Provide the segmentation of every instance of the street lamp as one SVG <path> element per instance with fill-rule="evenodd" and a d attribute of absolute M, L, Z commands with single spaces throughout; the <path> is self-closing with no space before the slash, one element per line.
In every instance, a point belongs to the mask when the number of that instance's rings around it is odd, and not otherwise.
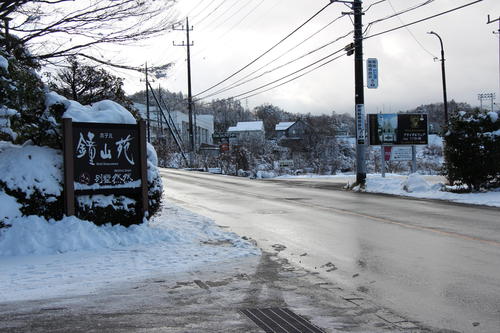
<path fill-rule="evenodd" d="M 448 108 L 447 99 L 446 84 L 445 67 L 445 63 L 444 52 L 443 43 L 441 37 L 436 33 L 432 31 L 431 31 L 427 34 L 432 34 L 438 37 L 440 42 L 441 48 L 441 57 L 442 77 L 443 92 L 444 106 L 444 112 L 445 124 L 449 123 L 448 122 Z"/>

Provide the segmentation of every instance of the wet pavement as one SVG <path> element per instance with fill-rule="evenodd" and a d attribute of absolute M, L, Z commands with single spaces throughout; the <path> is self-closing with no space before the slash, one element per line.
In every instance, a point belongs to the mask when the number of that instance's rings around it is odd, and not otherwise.
<path fill-rule="evenodd" d="M 166 183 L 167 197 L 180 206 L 211 218 L 228 230 L 256 239 L 264 250 L 270 251 L 276 243 L 282 245 L 281 256 L 296 265 L 316 273 L 327 281 L 338 285 L 345 290 L 354 290 L 382 306 L 393 310 L 412 320 L 437 328 L 467 332 L 500 332 L 500 208 L 451 203 L 437 200 L 411 199 L 393 196 L 342 191 L 340 186 L 329 180 L 313 179 L 306 181 L 263 181 L 200 173 L 190 173 L 174 170 L 162 170 Z"/>
<path fill-rule="evenodd" d="M 239 311 L 246 309 L 278 307 L 287 308 L 309 320 L 325 332 L 438 332 L 410 321 L 393 312 L 377 306 L 360 293 L 349 292 L 323 279 L 316 274 L 294 266 L 278 255 L 282 248 L 278 244 L 274 252 L 265 253 L 261 256 L 223 263 L 212 267 L 204 267 L 196 271 L 168 276 L 160 276 L 144 281 L 116 286 L 91 295 L 84 295 L 76 297 L 6 303 L 0 303 L 0 332 L 245 332 L 265 332 Z"/>

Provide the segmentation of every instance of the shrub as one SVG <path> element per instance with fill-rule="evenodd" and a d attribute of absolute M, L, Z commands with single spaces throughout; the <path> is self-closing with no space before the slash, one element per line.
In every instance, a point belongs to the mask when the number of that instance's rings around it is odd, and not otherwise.
<path fill-rule="evenodd" d="M 481 189 L 500 185 L 500 148 L 500 124 L 498 113 L 492 112 L 488 113 L 478 112 L 470 113 L 460 112 L 452 117 L 449 124 L 448 130 L 445 135 L 445 174 L 452 185 L 467 185 L 469 189 L 477 191 Z"/>

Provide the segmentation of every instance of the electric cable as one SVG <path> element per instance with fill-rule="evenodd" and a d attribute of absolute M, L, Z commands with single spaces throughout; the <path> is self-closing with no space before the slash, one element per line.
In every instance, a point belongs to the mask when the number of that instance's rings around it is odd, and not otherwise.
<path fill-rule="evenodd" d="M 406 28 L 406 29 L 408 32 L 416 42 L 423 50 L 434 58 L 434 59 L 437 58 L 437 57 L 424 47 L 421 42 L 417 39 L 411 30 L 407 27 Z M 394 12 L 395 13 L 397 12 L 392 3 L 390 0 L 387 0 L 388 3 Z M 405 23 L 399 15 L 398 18 L 401 23 L 401 24 L 405 24 Z"/>
<path fill-rule="evenodd" d="M 298 73 L 319 63 L 345 50 L 342 48 L 326 56 L 295 71 L 280 78 L 251 90 L 244 93 L 238 95 L 232 96 L 234 98 L 250 93 L 273 84 Z"/>
<path fill-rule="evenodd" d="M 363 30 L 363 34 L 366 34 L 367 32 L 373 25 L 395 17 L 398 17 L 403 14 L 417 9 L 427 5 L 435 1 L 436 0 L 428 0 L 424 2 L 395 13 L 387 16 L 383 18 L 372 21 L 368 23 L 364 31 Z"/>
<path fill-rule="evenodd" d="M 195 25 L 199 25 L 200 24 L 206 19 L 210 16 L 222 6 L 227 0 L 222 0 L 216 7 L 201 19 L 200 20 L 195 22 Z"/>
<path fill-rule="evenodd" d="M 299 75 L 288 80 L 277 85 L 253 94 L 238 98 L 235 100 L 240 100 L 249 98 L 268 91 L 272 90 L 289 83 L 298 79 L 320 68 L 329 64 L 334 61 L 339 59 L 347 54 L 347 52 L 345 53 L 340 55 L 329 60 L 324 63 L 317 66 Z"/>
<path fill-rule="evenodd" d="M 455 11 L 472 5 L 484 1 L 482 0 L 478 0 L 471 2 L 451 9 L 432 15 L 416 21 L 393 28 L 365 37 L 363 37 L 363 41 L 364 40 L 381 35 L 413 25 L 424 21 L 450 13 Z"/>
<path fill-rule="evenodd" d="M 213 4 L 216 0 L 212 0 L 206 5 L 208 6 L 206 6 L 196 14 L 191 15 L 191 16 L 193 19 L 200 15 L 202 13 Z"/>
<path fill-rule="evenodd" d="M 312 34 L 307 37 L 297 44 L 279 55 L 263 65 L 257 69 L 248 74 L 234 82 L 230 85 L 235 85 L 251 76 L 271 64 L 280 59 L 287 54 L 303 44 L 330 26 L 341 18 L 345 16 L 345 14 L 343 14 L 336 18 Z M 343 38 L 347 37 L 351 33 L 349 33 L 327 44 L 322 47 L 318 48 L 318 50 L 331 44 Z"/>
<path fill-rule="evenodd" d="M 249 0 L 242 6 L 232 15 L 228 17 L 215 28 L 213 30 L 217 29 L 220 25 L 224 24 L 231 19 L 235 17 L 235 15 L 239 13 L 246 7 L 253 2 L 251 1 L 253 0 Z M 209 42 L 206 43 L 201 45 L 205 47 L 203 47 L 194 54 L 193 57 L 195 57 L 199 55 L 204 51 L 208 49 L 213 44 L 209 44 Z M 231 27 L 231 28 L 226 30 L 223 34 L 219 35 L 216 39 L 220 40 L 220 39 L 235 27 L 236 26 Z"/>
<path fill-rule="evenodd" d="M 227 13 L 237 5 L 241 0 L 234 0 L 231 5 L 228 7 L 222 12 L 217 16 L 206 24 L 205 27 L 206 28 L 207 28 L 211 25 L 216 22 Z M 236 15 L 239 11 L 238 9 L 234 14 L 230 15 L 229 19 L 230 18 L 234 15 Z M 220 26 L 220 24 L 214 28 L 208 29 L 210 30 L 214 30 Z M 250 1 L 246 2 L 249 3 Z"/>
<path fill-rule="evenodd" d="M 220 85 L 241 72 L 253 64 L 271 51 L 299 30 L 316 17 L 334 2 L 330 2 L 323 7 L 317 12 L 298 27 L 270 48 L 253 60 L 235 72 L 224 79 L 215 84 L 199 93 L 193 96 L 194 97 L 198 96 Z"/>
<path fill-rule="evenodd" d="M 266 71 L 257 76 L 249 79 L 242 82 L 236 82 L 231 85 L 207 95 L 198 99 L 203 99 L 214 96 L 226 91 L 231 90 L 242 85 L 255 80 L 284 67 L 304 58 L 323 49 L 328 46 L 329 46 L 346 37 L 353 33 L 353 30 L 340 37 L 336 39 L 325 44 L 306 53 L 285 63 L 274 68 Z"/>
<path fill-rule="evenodd" d="M 321 65 L 317 66 L 310 70 L 300 75 L 273 87 L 267 89 L 254 94 L 248 95 L 248 94 L 277 82 L 283 79 L 303 70 L 307 67 L 314 65 L 314 63 L 307 66 L 295 72 L 269 83 L 241 94 L 236 95 L 230 98 L 235 98 L 242 97 L 237 100 L 245 99 L 276 88 L 299 78 L 333 61 L 346 54 L 346 53 L 338 57 L 331 59 L 327 62 Z M 444 11 L 409 23 L 374 34 L 363 38 L 363 40 L 378 36 L 409 26 L 437 17 L 456 11 L 480 2 L 484 0 L 478 0 Z M 337 51 L 337 53 L 343 50 L 343 49 Z"/>
<path fill-rule="evenodd" d="M 378 4 L 385 2 L 387 0 L 380 0 L 376 2 L 371 4 L 372 5 L 369 5 L 367 9 L 364 10 L 364 13 L 368 12 L 371 8 L 372 7 Z"/>

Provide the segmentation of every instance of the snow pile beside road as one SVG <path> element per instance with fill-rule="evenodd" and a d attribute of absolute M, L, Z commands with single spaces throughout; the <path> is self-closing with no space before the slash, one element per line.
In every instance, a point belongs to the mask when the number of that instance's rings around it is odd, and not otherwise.
<path fill-rule="evenodd" d="M 445 186 L 441 183 L 432 184 L 426 181 L 424 176 L 416 174 L 411 174 L 408 178 L 395 175 L 391 175 L 383 178 L 379 175 L 368 175 L 366 183 L 366 192 L 379 193 L 407 196 L 419 198 L 438 199 L 462 203 L 486 205 L 500 207 L 500 191 L 494 191 L 478 193 L 454 193 L 442 191 Z"/>
<path fill-rule="evenodd" d="M 105 225 L 99 227 L 89 222 L 80 220 L 74 217 L 67 217 L 60 221 L 49 221 L 37 216 L 12 219 L 12 227 L 0 230 L 0 279 L 2 283 L 0 290 L 0 299 L 4 301 L 45 298 L 66 295 L 91 293 L 110 284 L 147 278 L 195 269 L 199 266 L 234 258 L 259 255 L 260 250 L 234 233 L 225 232 L 208 219 L 165 202 L 162 212 L 147 223 L 129 227 Z"/>

